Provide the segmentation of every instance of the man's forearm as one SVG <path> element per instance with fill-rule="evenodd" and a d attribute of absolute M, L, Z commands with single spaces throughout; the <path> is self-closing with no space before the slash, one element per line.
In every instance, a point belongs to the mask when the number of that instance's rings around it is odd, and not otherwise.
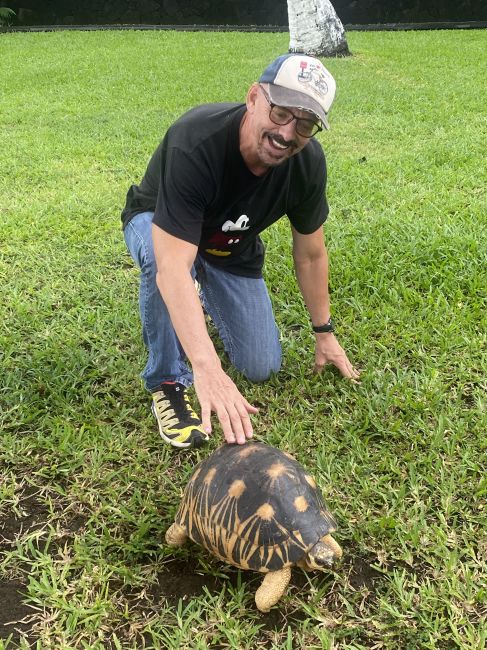
<path fill-rule="evenodd" d="M 191 271 L 197 252 L 196 246 L 172 236 L 153 224 L 152 229 L 153 244 L 157 263 L 157 270 L 156 283 L 170 316 L 173 327 L 184 350 L 193 367 L 214 367 L 221 364 L 208 334 L 201 304 L 191 275 Z"/>
<path fill-rule="evenodd" d="M 298 283 L 313 324 L 316 325 L 321 325 L 326 323 L 330 317 L 330 304 L 328 286 L 328 257 L 325 248 L 322 256 L 304 261 L 299 261 L 295 260 L 295 270 Z"/>
<path fill-rule="evenodd" d="M 202 307 L 192 278 L 189 272 L 183 267 L 169 270 L 165 269 L 157 273 L 157 285 L 168 310 L 174 329 L 183 348 L 194 369 L 220 365 L 220 361 L 208 333 Z"/>

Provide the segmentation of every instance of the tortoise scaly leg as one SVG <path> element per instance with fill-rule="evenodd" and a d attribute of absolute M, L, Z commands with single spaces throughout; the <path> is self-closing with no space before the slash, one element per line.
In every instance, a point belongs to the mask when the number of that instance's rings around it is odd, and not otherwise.
<path fill-rule="evenodd" d="M 257 608 L 263 612 L 268 612 L 272 606 L 276 604 L 285 592 L 291 577 L 291 567 L 285 567 L 279 570 L 267 573 L 261 585 L 256 591 L 255 600 Z"/>
<path fill-rule="evenodd" d="M 175 522 L 170 527 L 167 531 L 165 536 L 166 542 L 169 546 L 179 547 L 183 545 L 188 537 L 187 534 L 186 528 L 182 526 Z"/>

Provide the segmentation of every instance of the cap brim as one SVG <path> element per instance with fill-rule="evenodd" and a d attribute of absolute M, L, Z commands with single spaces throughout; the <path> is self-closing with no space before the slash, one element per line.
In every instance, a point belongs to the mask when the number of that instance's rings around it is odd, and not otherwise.
<path fill-rule="evenodd" d="M 281 106 L 305 110 L 313 113 L 323 124 L 326 129 L 330 129 L 326 113 L 318 102 L 308 95 L 273 84 L 268 84 L 268 93 L 272 103 Z"/>

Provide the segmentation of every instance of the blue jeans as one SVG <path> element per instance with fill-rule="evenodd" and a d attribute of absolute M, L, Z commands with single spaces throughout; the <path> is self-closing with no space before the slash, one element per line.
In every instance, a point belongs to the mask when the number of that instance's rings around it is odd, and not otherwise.
<path fill-rule="evenodd" d="M 197 254 L 193 269 L 193 275 L 199 282 L 202 303 L 217 329 L 232 365 L 252 382 L 266 381 L 273 372 L 278 372 L 281 364 L 281 349 L 278 332 L 268 292 L 264 280 L 237 276 L 212 265 Z M 167 310 L 156 284 L 156 265 L 152 241 L 152 211 L 135 215 L 124 230 L 125 242 L 134 261 L 140 270 L 139 308 L 144 342 L 148 351 L 148 361 L 141 375 L 147 389 L 152 390 L 164 381 L 177 381 L 188 387 L 194 380 L 187 363 L 187 359 L 174 330 Z"/>

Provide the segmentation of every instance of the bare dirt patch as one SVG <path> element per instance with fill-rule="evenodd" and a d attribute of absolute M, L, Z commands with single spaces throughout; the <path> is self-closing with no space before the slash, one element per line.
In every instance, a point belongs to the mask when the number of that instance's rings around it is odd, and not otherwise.
<path fill-rule="evenodd" d="M 0 581 L 0 639 L 6 639 L 11 636 L 11 640 L 15 645 L 19 642 L 21 636 L 28 636 L 31 628 L 30 616 L 31 618 L 34 610 L 23 602 L 24 597 L 25 585 L 18 581 L 14 580 Z"/>
<path fill-rule="evenodd" d="M 16 538 L 27 532 L 33 531 L 42 528 L 45 524 L 48 512 L 46 507 L 37 499 L 38 491 L 30 487 L 26 488 L 19 502 L 18 510 L 20 510 L 20 515 L 14 512 L 3 517 L 0 521 L 0 550 L 10 547 Z"/>
<path fill-rule="evenodd" d="M 375 582 L 383 575 L 380 572 L 372 566 L 372 558 L 353 557 L 355 558 L 349 563 L 349 575 L 348 579 L 350 584 L 354 589 L 359 590 L 364 588 L 373 591 Z"/>

